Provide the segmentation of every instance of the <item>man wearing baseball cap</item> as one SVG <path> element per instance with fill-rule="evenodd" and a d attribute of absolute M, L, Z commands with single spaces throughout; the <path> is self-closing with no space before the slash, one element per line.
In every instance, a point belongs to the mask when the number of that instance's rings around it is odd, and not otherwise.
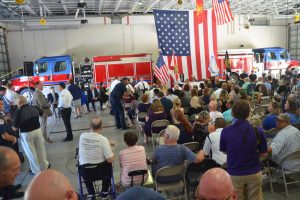
<path fill-rule="evenodd" d="M 298 150 L 300 150 L 299 146 L 300 142 L 300 132 L 297 128 L 293 127 L 290 123 L 290 119 L 288 115 L 283 113 L 278 116 L 276 121 L 276 125 L 279 130 L 280 130 L 276 135 L 272 141 L 268 149 L 271 154 L 272 152 L 272 160 L 278 164 L 280 164 L 285 157 L 290 154 Z M 299 169 L 300 167 L 300 160 L 295 160 L 297 161 L 285 161 L 281 164 L 285 169 L 290 170 Z"/>

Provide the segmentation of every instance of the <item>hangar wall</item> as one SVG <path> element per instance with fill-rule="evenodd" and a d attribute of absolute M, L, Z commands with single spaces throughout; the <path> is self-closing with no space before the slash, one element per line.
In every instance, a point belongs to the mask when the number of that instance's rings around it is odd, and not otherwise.
<path fill-rule="evenodd" d="M 144 16 L 141 18 L 135 16 L 128 19 L 122 19 L 122 24 L 105 24 L 90 23 L 86 25 L 82 25 L 80 29 L 41 30 L 30 30 L 20 31 L 20 27 L 16 26 L 9 26 L 7 30 L 11 30 L 8 34 L 8 46 L 12 69 L 15 69 L 23 66 L 23 61 L 33 61 L 43 56 L 49 56 L 64 55 L 68 54 L 73 56 L 76 63 L 79 63 L 86 56 L 122 54 L 139 53 L 144 52 L 153 54 L 153 60 L 156 60 L 158 54 L 156 33 L 153 16 Z M 244 48 L 252 48 L 276 46 L 287 47 L 287 27 L 281 23 L 274 22 L 272 26 L 252 26 L 248 29 L 244 29 L 244 23 L 240 23 L 240 20 L 236 19 L 234 25 L 226 25 L 218 27 L 218 49 L 240 48 L 240 45 L 244 45 Z"/>

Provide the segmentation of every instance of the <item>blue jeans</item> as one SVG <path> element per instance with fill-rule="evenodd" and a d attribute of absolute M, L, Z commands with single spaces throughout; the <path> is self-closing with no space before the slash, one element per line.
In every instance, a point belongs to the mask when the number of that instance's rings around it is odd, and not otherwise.
<path fill-rule="evenodd" d="M 124 110 L 122 104 L 121 100 L 117 98 L 111 97 L 110 100 L 114 115 L 116 124 L 117 129 L 118 128 L 124 128 L 126 127 L 125 118 Z"/>

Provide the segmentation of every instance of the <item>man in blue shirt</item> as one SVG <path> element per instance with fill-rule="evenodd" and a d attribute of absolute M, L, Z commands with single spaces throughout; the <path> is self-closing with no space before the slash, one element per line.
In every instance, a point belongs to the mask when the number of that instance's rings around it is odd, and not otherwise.
<path fill-rule="evenodd" d="M 81 116 L 80 114 L 81 100 L 81 90 L 78 85 L 74 84 L 74 80 L 72 78 L 69 82 L 70 85 L 69 85 L 68 89 L 72 96 L 73 96 L 72 105 L 74 107 L 75 113 L 75 119 Z"/>
<path fill-rule="evenodd" d="M 156 172 L 161 168 L 168 166 L 172 166 L 183 165 L 184 161 L 187 160 L 191 162 L 198 163 L 202 161 L 203 159 L 202 160 L 203 155 L 198 153 L 196 156 L 191 150 L 184 146 L 176 143 L 179 137 L 180 131 L 177 127 L 173 125 L 169 125 L 166 130 L 164 137 L 164 145 L 160 145 L 155 149 L 153 158 L 152 162 L 152 166 L 153 176 L 155 176 Z M 158 177 L 158 182 L 165 183 L 169 183 L 174 182 L 180 180 L 180 177 L 175 177 L 171 176 L 173 177 L 164 177 L 162 178 Z"/>
<path fill-rule="evenodd" d="M 115 118 L 116 125 L 117 129 L 121 129 L 122 128 L 124 130 L 129 128 L 126 126 L 125 117 L 123 106 L 121 101 L 124 94 L 127 90 L 126 86 L 128 83 L 128 78 L 124 77 L 126 78 L 123 78 L 122 82 L 119 83 L 115 86 L 110 95 L 110 100 L 113 111 Z"/>

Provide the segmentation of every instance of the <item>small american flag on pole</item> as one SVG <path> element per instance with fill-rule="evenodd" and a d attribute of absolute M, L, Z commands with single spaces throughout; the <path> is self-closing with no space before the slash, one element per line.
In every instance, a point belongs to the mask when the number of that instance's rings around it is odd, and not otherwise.
<path fill-rule="evenodd" d="M 168 83 L 169 79 L 170 78 L 168 73 L 169 69 L 167 65 L 165 63 L 163 58 L 161 54 L 160 54 L 157 61 L 154 71 L 154 75 L 159 79 L 162 85 L 166 85 Z"/>
<path fill-rule="evenodd" d="M 234 20 L 230 7 L 228 0 L 212 0 L 213 8 L 214 14 L 215 12 L 216 20 L 218 25 L 222 25 Z"/>

